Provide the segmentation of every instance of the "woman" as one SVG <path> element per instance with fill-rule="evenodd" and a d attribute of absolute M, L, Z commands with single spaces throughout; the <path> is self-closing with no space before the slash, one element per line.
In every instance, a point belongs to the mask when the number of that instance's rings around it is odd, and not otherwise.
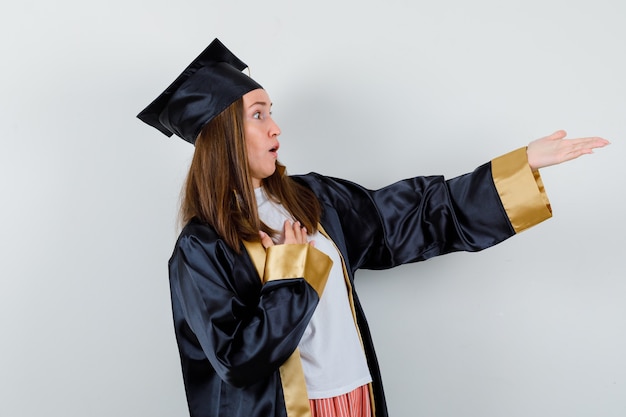
<path fill-rule="evenodd" d="M 191 416 L 358 416 L 387 416 L 381 379 L 367 323 L 352 284 L 355 271 L 360 268 L 383 269 L 455 251 L 480 251 L 550 217 L 552 213 L 537 169 L 575 158 L 609 142 L 600 138 L 566 139 L 562 130 L 481 166 L 471 173 L 447 181 L 440 177 L 416 177 L 373 191 L 347 181 L 314 174 L 290 177 L 278 160 L 280 129 L 271 117 L 271 99 L 259 84 L 241 72 L 246 66 L 216 39 L 159 97 L 137 116 L 169 136 L 175 134 L 196 146 L 184 192 L 181 213 L 184 225 L 169 263 L 173 315 Z"/>

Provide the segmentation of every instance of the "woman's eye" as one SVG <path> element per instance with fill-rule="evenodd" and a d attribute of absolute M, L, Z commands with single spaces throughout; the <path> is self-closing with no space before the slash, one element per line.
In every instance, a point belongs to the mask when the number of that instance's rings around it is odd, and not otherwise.
<path fill-rule="evenodd" d="M 261 114 L 260 112 L 256 112 L 253 114 L 253 118 L 256 119 L 261 119 Z"/>

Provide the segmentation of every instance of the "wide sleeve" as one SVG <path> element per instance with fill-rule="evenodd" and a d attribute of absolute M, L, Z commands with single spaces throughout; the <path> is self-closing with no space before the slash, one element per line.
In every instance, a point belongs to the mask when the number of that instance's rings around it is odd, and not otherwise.
<path fill-rule="evenodd" d="M 381 269 L 426 259 L 453 251 L 479 251 L 502 241 L 522 230 L 550 217 L 551 211 L 538 172 L 532 172 L 528 166 L 525 152 L 518 150 L 483 165 L 470 173 L 446 180 L 443 176 L 425 176 L 406 179 L 377 190 L 370 190 L 348 181 L 322 176 L 314 173 L 294 178 L 310 188 L 318 197 L 324 208 L 324 228 L 344 245 L 353 270 L 360 268 Z M 496 182 L 492 168 L 496 168 L 498 177 Z"/>
<path fill-rule="evenodd" d="M 310 257 L 316 258 L 317 253 L 306 255 L 308 251 L 303 247 L 300 266 L 282 271 L 288 276 L 280 276 L 280 271 L 274 272 L 270 280 L 262 282 L 247 254 L 237 255 L 220 240 L 206 233 L 208 227 L 188 226 L 180 236 L 169 264 L 171 292 L 179 348 L 185 360 L 202 360 L 204 355 L 221 379 L 234 386 L 246 386 L 261 380 L 274 372 L 295 350 L 319 300 L 328 271 L 308 267 Z M 275 256 L 267 256 L 270 261 Z"/>

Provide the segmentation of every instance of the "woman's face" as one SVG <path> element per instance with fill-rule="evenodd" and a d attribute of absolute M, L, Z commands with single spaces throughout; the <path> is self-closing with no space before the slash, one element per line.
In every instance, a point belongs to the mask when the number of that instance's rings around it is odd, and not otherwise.
<path fill-rule="evenodd" d="M 271 108 L 272 104 L 266 91 L 262 89 L 257 89 L 247 93 L 243 96 L 244 116 L 244 131 L 246 146 L 248 157 L 248 164 L 252 179 L 253 185 L 256 188 L 260 187 L 263 179 L 272 175 L 276 168 L 275 162 L 278 156 L 279 141 L 277 139 L 281 132 L 278 126 L 273 120 L 271 116 Z"/>

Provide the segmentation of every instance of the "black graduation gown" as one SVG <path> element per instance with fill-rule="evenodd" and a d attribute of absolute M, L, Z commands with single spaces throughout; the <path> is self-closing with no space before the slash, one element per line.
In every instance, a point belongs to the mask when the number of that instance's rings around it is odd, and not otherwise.
<path fill-rule="evenodd" d="M 210 226 L 192 220 L 181 232 L 169 264 L 173 317 L 190 413 L 191 417 L 285 417 L 289 415 L 286 405 L 279 367 L 295 350 L 319 300 L 317 289 L 304 277 L 273 280 L 263 283 L 246 251 L 236 255 Z M 369 190 L 348 181 L 313 174 L 292 177 L 313 191 L 322 205 L 321 224 L 341 252 L 350 282 L 358 268 L 385 269 L 455 251 L 478 251 L 503 241 L 517 232 L 550 216 L 551 212 L 538 173 L 532 173 L 526 163 L 525 150 L 521 149 L 484 165 L 469 174 L 448 180 L 440 176 L 418 177 L 401 181 L 376 191 Z M 373 381 L 372 388 L 376 417 L 386 417 L 387 413 L 380 372 L 365 316 L 352 284 L 352 293 L 358 324 Z M 533 207 L 520 210 L 509 202 L 511 195 L 519 195 L 518 188 L 525 188 L 524 204 Z M 528 221 L 528 210 L 535 212 Z"/>

